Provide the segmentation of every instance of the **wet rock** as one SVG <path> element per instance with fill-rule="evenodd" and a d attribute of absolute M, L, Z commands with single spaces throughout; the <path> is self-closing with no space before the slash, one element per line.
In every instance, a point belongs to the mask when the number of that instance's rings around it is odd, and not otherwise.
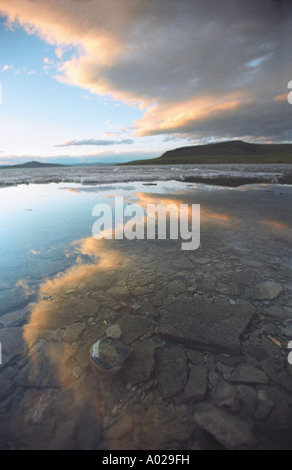
<path fill-rule="evenodd" d="M 292 393 L 292 377 L 286 372 L 283 359 L 279 357 L 272 357 L 261 362 L 262 367 L 272 381 L 273 382 L 281 386 L 291 393 Z"/>
<path fill-rule="evenodd" d="M 215 283 L 213 281 L 208 279 L 205 279 L 200 282 L 199 282 L 198 286 L 198 290 L 204 292 L 206 292 L 214 290 L 215 286 Z"/>
<path fill-rule="evenodd" d="M 120 339 L 120 338 L 122 334 L 120 327 L 118 324 L 114 324 L 114 325 L 109 326 L 106 331 L 106 336 L 116 339 Z"/>
<path fill-rule="evenodd" d="M 15 367 L 8 367 L 2 370 L 0 365 L 0 400 L 1 400 L 7 397 L 12 391 L 14 387 L 14 379 L 18 372 L 18 369 Z"/>
<path fill-rule="evenodd" d="M 71 344 L 74 342 L 76 342 L 79 337 L 86 327 L 87 326 L 83 323 L 75 323 L 66 328 L 66 329 L 64 333 L 63 340 L 68 343 Z"/>
<path fill-rule="evenodd" d="M 240 338 L 245 331 L 255 312 L 254 307 L 248 305 L 244 306 L 234 306 L 230 305 L 225 302 L 211 303 L 196 301 L 176 301 L 169 305 L 167 311 L 160 324 L 159 333 L 165 339 L 183 343 L 194 348 L 236 355 L 240 353 Z"/>
<path fill-rule="evenodd" d="M 130 344 L 139 338 L 146 334 L 149 329 L 149 322 L 147 318 L 139 315 L 125 315 L 119 318 L 119 326 L 121 330 L 122 334 L 122 339 L 125 344 Z"/>
<path fill-rule="evenodd" d="M 202 352 L 194 350 L 189 349 L 186 351 L 189 361 L 194 365 L 204 365 L 205 362 L 204 355 Z"/>
<path fill-rule="evenodd" d="M 75 439 L 73 439 L 74 432 L 75 430 L 76 424 L 73 420 L 69 420 L 60 426 L 56 431 L 56 433 L 52 441 L 49 446 L 49 450 L 74 450 L 76 443 L 75 444 Z"/>
<path fill-rule="evenodd" d="M 158 390 L 163 398 L 171 397 L 183 390 L 187 380 L 188 372 L 186 356 L 183 348 L 176 346 L 171 346 L 169 347 L 165 347 L 160 349 L 157 354 L 157 372 Z"/>
<path fill-rule="evenodd" d="M 291 429 L 292 415 L 291 402 L 291 398 L 282 392 L 274 388 L 268 386 L 261 387 L 261 393 L 265 392 L 267 400 L 274 404 L 273 409 L 269 412 L 268 417 L 264 420 L 262 424 L 263 430 L 276 431 L 289 430 Z M 290 449 L 291 447 L 291 432 L 287 437 L 289 441 Z M 277 436 L 275 434 L 275 439 Z"/>
<path fill-rule="evenodd" d="M 118 440 L 124 438 L 133 431 L 134 426 L 134 422 L 133 415 L 128 413 L 126 413 L 115 423 L 109 428 L 105 431 L 105 436 L 107 440 Z"/>
<path fill-rule="evenodd" d="M 123 366 L 130 355 L 132 351 L 125 345 L 121 342 L 108 337 L 101 339 L 92 346 L 90 355 L 93 363 L 96 369 L 102 372 L 118 372 Z"/>
<path fill-rule="evenodd" d="M 212 393 L 212 403 L 220 408 L 224 408 L 229 410 L 230 412 L 235 413 L 239 411 L 240 407 L 239 394 L 236 388 L 220 378 L 213 388 Z"/>
<path fill-rule="evenodd" d="M 132 343 L 131 346 L 133 353 L 127 362 L 124 368 L 120 374 L 121 380 L 126 383 L 134 384 L 149 380 L 152 374 L 154 367 L 154 352 L 156 348 L 155 343 L 151 340 L 143 340 L 143 341 Z"/>
<path fill-rule="evenodd" d="M 252 294 L 252 298 L 254 299 L 263 300 L 267 299 L 268 300 L 272 300 L 276 298 L 283 290 L 283 288 L 281 284 L 276 283 L 272 281 L 266 281 L 257 285 L 254 290 Z"/>
<path fill-rule="evenodd" d="M 268 378 L 264 371 L 250 364 L 241 364 L 234 370 L 230 377 L 230 381 L 234 383 L 266 384 L 268 382 Z"/>
<path fill-rule="evenodd" d="M 13 327 L 7 328 L 0 329 L 0 342 L 2 346 L 2 364 L 6 366 L 10 362 L 11 362 L 28 351 L 28 348 L 23 338 L 23 329 L 20 327 Z"/>
<path fill-rule="evenodd" d="M 207 380 L 208 372 L 206 367 L 202 366 L 198 366 L 190 365 L 190 375 L 184 390 L 185 392 L 185 399 L 193 401 L 202 401 L 205 397 L 207 386 Z"/>
<path fill-rule="evenodd" d="M 252 449 L 256 445 L 256 441 L 249 424 L 238 416 L 232 415 L 225 411 L 214 407 L 212 404 L 206 403 L 203 403 L 196 405 L 194 416 L 195 423 L 200 427 L 209 433 L 220 443 L 226 448 L 230 450 L 245 449 Z"/>
<path fill-rule="evenodd" d="M 257 391 L 253 388 L 249 386 L 245 385 L 238 385 L 237 387 L 240 404 L 240 406 L 244 413 L 245 414 L 251 417 L 254 415 L 256 408 L 258 404 L 258 396 Z"/>
<path fill-rule="evenodd" d="M 274 402 L 270 399 L 266 390 L 259 390 L 258 393 L 258 401 L 259 399 L 258 405 L 256 411 L 254 415 L 254 418 L 258 420 L 265 420 L 268 416 L 274 407 Z"/>
<path fill-rule="evenodd" d="M 188 440 L 191 436 L 195 429 L 195 423 L 186 406 L 183 405 L 175 409 L 171 406 L 163 402 L 150 406 L 142 420 L 140 428 L 138 433 L 138 437 L 144 449 L 155 450 L 163 450 L 167 444 L 174 442 L 182 442 Z"/>
<path fill-rule="evenodd" d="M 186 287 L 184 282 L 178 280 L 174 280 L 168 284 L 168 288 L 169 292 L 177 296 L 186 291 Z"/>
<path fill-rule="evenodd" d="M 237 284 L 241 284 L 247 286 L 251 285 L 253 282 L 254 277 L 250 272 L 246 271 L 240 271 L 233 274 L 232 281 Z"/>

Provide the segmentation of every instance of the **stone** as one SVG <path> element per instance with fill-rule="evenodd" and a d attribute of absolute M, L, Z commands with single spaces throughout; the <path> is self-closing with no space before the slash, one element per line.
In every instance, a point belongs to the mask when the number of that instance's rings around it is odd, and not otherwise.
<path fill-rule="evenodd" d="M 274 403 L 273 402 L 269 397 L 266 391 L 267 390 L 259 390 L 258 393 L 258 398 L 259 400 L 258 405 L 256 411 L 254 415 L 254 418 L 258 420 L 265 420 L 268 416 L 274 407 Z"/>
<path fill-rule="evenodd" d="M 251 426 L 244 420 L 238 416 L 232 415 L 225 411 L 217 408 L 213 405 L 209 403 L 201 403 L 195 406 L 194 420 L 197 425 L 212 435 L 221 445 L 230 450 L 242 450 L 244 449 L 249 450 L 254 448 L 256 444 L 256 440 L 252 432 Z"/>
<path fill-rule="evenodd" d="M 116 372 L 120 370 L 130 355 L 132 351 L 125 345 L 121 342 L 108 337 L 101 339 L 93 344 L 90 355 L 93 363 L 97 370 L 105 372 Z"/>
<path fill-rule="evenodd" d="M 156 347 L 155 343 L 151 340 L 143 340 L 143 341 L 132 343 L 131 346 L 133 353 L 127 362 L 120 374 L 122 382 L 133 384 L 136 384 L 150 379 L 154 368 L 155 363 L 154 358 L 154 354 Z"/>
<path fill-rule="evenodd" d="M 185 393 L 185 399 L 190 400 L 194 402 L 203 400 L 206 394 L 207 384 L 207 380 L 208 372 L 206 367 L 202 366 L 198 366 L 190 365 L 190 373 L 188 381 L 184 389 Z"/>
<path fill-rule="evenodd" d="M 254 290 L 252 294 L 252 298 L 258 300 L 272 300 L 278 297 L 278 296 L 283 290 L 283 288 L 281 284 L 276 283 L 272 281 L 266 281 L 257 285 Z"/>
<path fill-rule="evenodd" d="M 75 323 L 66 328 L 65 332 L 64 333 L 63 340 L 68 343 L 71 344 L 77 341 L 77 340 L 86 327 L 86 325 L 85 324 L 81 322 L 82 323 Z"/>
<path fill-rule="evenodd" d="M 273 387 L 264 386 L 260 388 L 261 393 L 265 392 L 265 399 L 270 401 L 270 405 L 274 402 L 274 406 L 268 414 L 268 415 L 262 424 L 264 430 L 273 431 L 282 431 L 286 430 L 288 433 L 287 436 L 287 440 L 289 443 L 289 448 L 291 448 L 291 433 L 288 431 L 291 429 L 292 415 L 291 402 L 291 398 L 282 392 Z M 279 440 L 283 440 L 284 435 L 283 434 L 279 436 Z"/>
<path fill-rule="evenodd" d="M 192 261 L 193 261 L 198 264 L 202 265 L 209 264 L 211 262 L 211 258 L 210 258 L 206 256 L 204 257 L 197 257 L 199 258 L 193 257 Z"/>
<path fill-rule="evenodd" d="M 147 318 L 139 315 L 125 315 L 119 318 L 119 326 L 121 330 L 122 334 L 121 338 L 125 344 L 130 344 L 138 339 L 147 333 L 149 329 L 149 322 Z"/>
<path fill-rule="evenodd" d="M 236 387 L 238 391 L 239 396 L 240 406 L 244 413 L 249 416 L 251 417 L 254 415 L 256 408 L 258 404 L 258 395 L 257 391 L 253 388 L 249 386 L 245 385 L 238 385 Z"/>
<path fill-rule="evenodd" d="M 187 355 L 190 362 L 194 365 L 204 365 L 205 362 L 204 355 L 201 351 L 199 351 L 188 349 L 186 352 Z"/>
<path fill-rule="evenodd" d="M 163 317 L 159 329 L 159 335 L 166 340 L 180 342 L 190 347 L 210 351 L 225 353 L 235 355 L 240 354 L 240 340 L 251 320 L 255 312 L 255 307 L 248 305 L 233 306 L 225 302 L 212 303 L 197 301 L 175 301 L 168 306 L 167 311 Z"/>
<path fill-rule="evenodd" d="M 14 379 L 18 372 L 18 369 L 15 367 L 8 367 L 2 370 L 0 365 L 0 400 L 1 400 L 7 397 L 13 391 L 14 387 Z"/>
<path fill-rule="evenodd" d="M 239 395 L 238 390 L 233 386 L 222 379 L 219 379 L 213 388 L 212 393 L 212 403 L 220 408 L 226 409 L 233 413 L 238 412 L 240 408 Z"/>
<path fill-rule="evenodd" d="M 105 430 L 105 436 L 107 440 L 117 440 L 121 439 L 125 437 L 132 432 L 132 431 L 134 427 L 134 422 L 133 415 L 128 413 L 126 413 L 116 422 L 109 428 Z"/>
<path fill-rule="evenodd" d="M 244 363 L 238 366 L 233 372 L 230 377 L 230 381 L 234 383 L 258 384 L 264 384 L 268 383 L 268 377 L 264 371 L 248 363 L 244 364 Z"/>
<path fill-rule="evenodd" d="M 253 282 L 254 277 L 251 272 L 245 271 L 240 271 L 233 274 L 232 280 L 234 283 L 243 285 L 248 286 L 252 284 Z"/>
<path fill-rule="evenodd" d="M 138 433 L 138 437 L 144 448 L 150 450 L 161 450 L 173 442 L 183 442 L 188 440 L 192 435 L 195 429 L 195 423 L 186 406 L 182 405 L 176 409 L 164 402 L 159 402 L 149 407 L 143 419 Z"/>
<path fill-rule="evenodd" d="M 186 356 L 183 348 L 176 346 L 163 347 L 158 351 L 156 359 L 157 365 L 157 374 L 158 388 L 159 392 L 163 398 L 171 397 L 182 391 L 187 381 L 188 372 Z"/>
<path fill-rule="evenodd" d="M 182 281 L 178 280 L 172 280 L 168 285 L 168 291 L 177 296 L 186 291 L 186 287 L 184 283 Z"/>
<path fill-rule="evenodd" d="M 198 290 L 204 292 L 206 292 L 214 290 L 215 286 L 215 283 L 213 281 L 208 279 L 205 279 L 200 282 L 199 282 L 198 286 Z"/>
<path fill-rule="evenodd" d="M 292 394 L 292 377 L 286 372 L 283 360 L 281 357 L 272 357 L 261 362 L 261 365 L 271 381 L 280 386 L 284 388 Z"/>
<path fill-rule="evenodd" d="M 109 326 L 106 331 L 106 336 L 116 339 L 120 339 L 120 338 L 122 334 L 120 327 L 118 324 L 114 324 L 114 325 Z"/>
<path fill-rule="evenodd" d="M 6 366 L 10 362 L 16 359 L 20 356 L 26 354 L 28 350 L 28 347 L 24 340 L 23 335 L 23 329 L 20 327 L 12 327 L 10 328 L 4 328 L 0 329 L 0 341 L 2 348 L 2 364 Z"/>

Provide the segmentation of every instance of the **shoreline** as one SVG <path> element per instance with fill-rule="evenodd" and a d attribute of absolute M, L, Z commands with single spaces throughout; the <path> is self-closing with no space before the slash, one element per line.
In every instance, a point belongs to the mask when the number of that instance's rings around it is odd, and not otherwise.
<path fill-rule="evenodd" d="M 1 320 L 5 328 L 0 329 L 0 341 L 4 344 L 9 339 L 9 352 L 4 350 L 4 369 L 0 369 L 0 407 L 3 412 L 0 427 L 0 448 L 6 448 L 9 443 L 24 448 L 123 450 L 153 450 L 274 449 L 291 448 L 291 409 L 292 373 L 287 361 L 287 348 L 292 326 L 291 266 L 287 257 L 287 247 L 291 247 L 290 235 L 292 220 L 287 215 L 287 207 L 291 207 L 292 191 L 288 186 L 282 195 L 275 186 L 273 192 L 248 188 L 230 193 L 223 190 L 212 192 L 205 191 L 200 200 L 202 204 L 201 248 L 192 252 L 181 252 L 177 241 L 169 240 L 114 240 L 101 243 L 84 239 L 83 250 L 88 249 L 97 256 L 95 265 L 78 264 L 41 285 L 39 298 L 25 310 L 27 320 L 23 326 L 23 317 L 12 313 Z M 119 372 L 107 377 L 91 366 L 89 352 L 93 343 L 105 337 L 112 337 L 131 350 L 131 355 Z M 152 194 L 152 198 L 198 203 L 198 191 L 190 191 L 184 194 Z"/>

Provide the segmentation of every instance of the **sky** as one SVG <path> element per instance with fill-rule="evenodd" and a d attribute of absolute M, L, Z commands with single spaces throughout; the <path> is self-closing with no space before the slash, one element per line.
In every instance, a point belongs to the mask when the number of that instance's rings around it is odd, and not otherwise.
<path fill-rule="evenodd" d="M 0 74 L 1 94 L 0 117 L 0 164 L 17 163 L 33 160 L 64 163 L 91 162 L 116 162 L 155 157 L 170 149 L 185 146 L 236 139 L 265 143 L 292 142 L 292 108 L 287 99 L 289 91 L 288 84 L 292 79 L 292 9 L 290 0 L 21 0 L 0 0 Z"/>

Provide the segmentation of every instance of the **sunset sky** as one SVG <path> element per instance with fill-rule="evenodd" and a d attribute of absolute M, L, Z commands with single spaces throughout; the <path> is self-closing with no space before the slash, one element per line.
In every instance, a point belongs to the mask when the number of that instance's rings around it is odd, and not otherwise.
<path fill-rule="evenodd" d="M 289 0 L 24 0 L 0 0 L 0 80 L 2 91 L 2 102 L 0 106 L 0 164 L 33 160 L 65 163 L 88 162 L 114 162 L 159 156 L 166 150 L 182 146 L 234 139 L 240 139 L 252 142 L 292 142 L 292 106 L 287 102 L 288 84 L 292 79 L 292 6 Z"/>

